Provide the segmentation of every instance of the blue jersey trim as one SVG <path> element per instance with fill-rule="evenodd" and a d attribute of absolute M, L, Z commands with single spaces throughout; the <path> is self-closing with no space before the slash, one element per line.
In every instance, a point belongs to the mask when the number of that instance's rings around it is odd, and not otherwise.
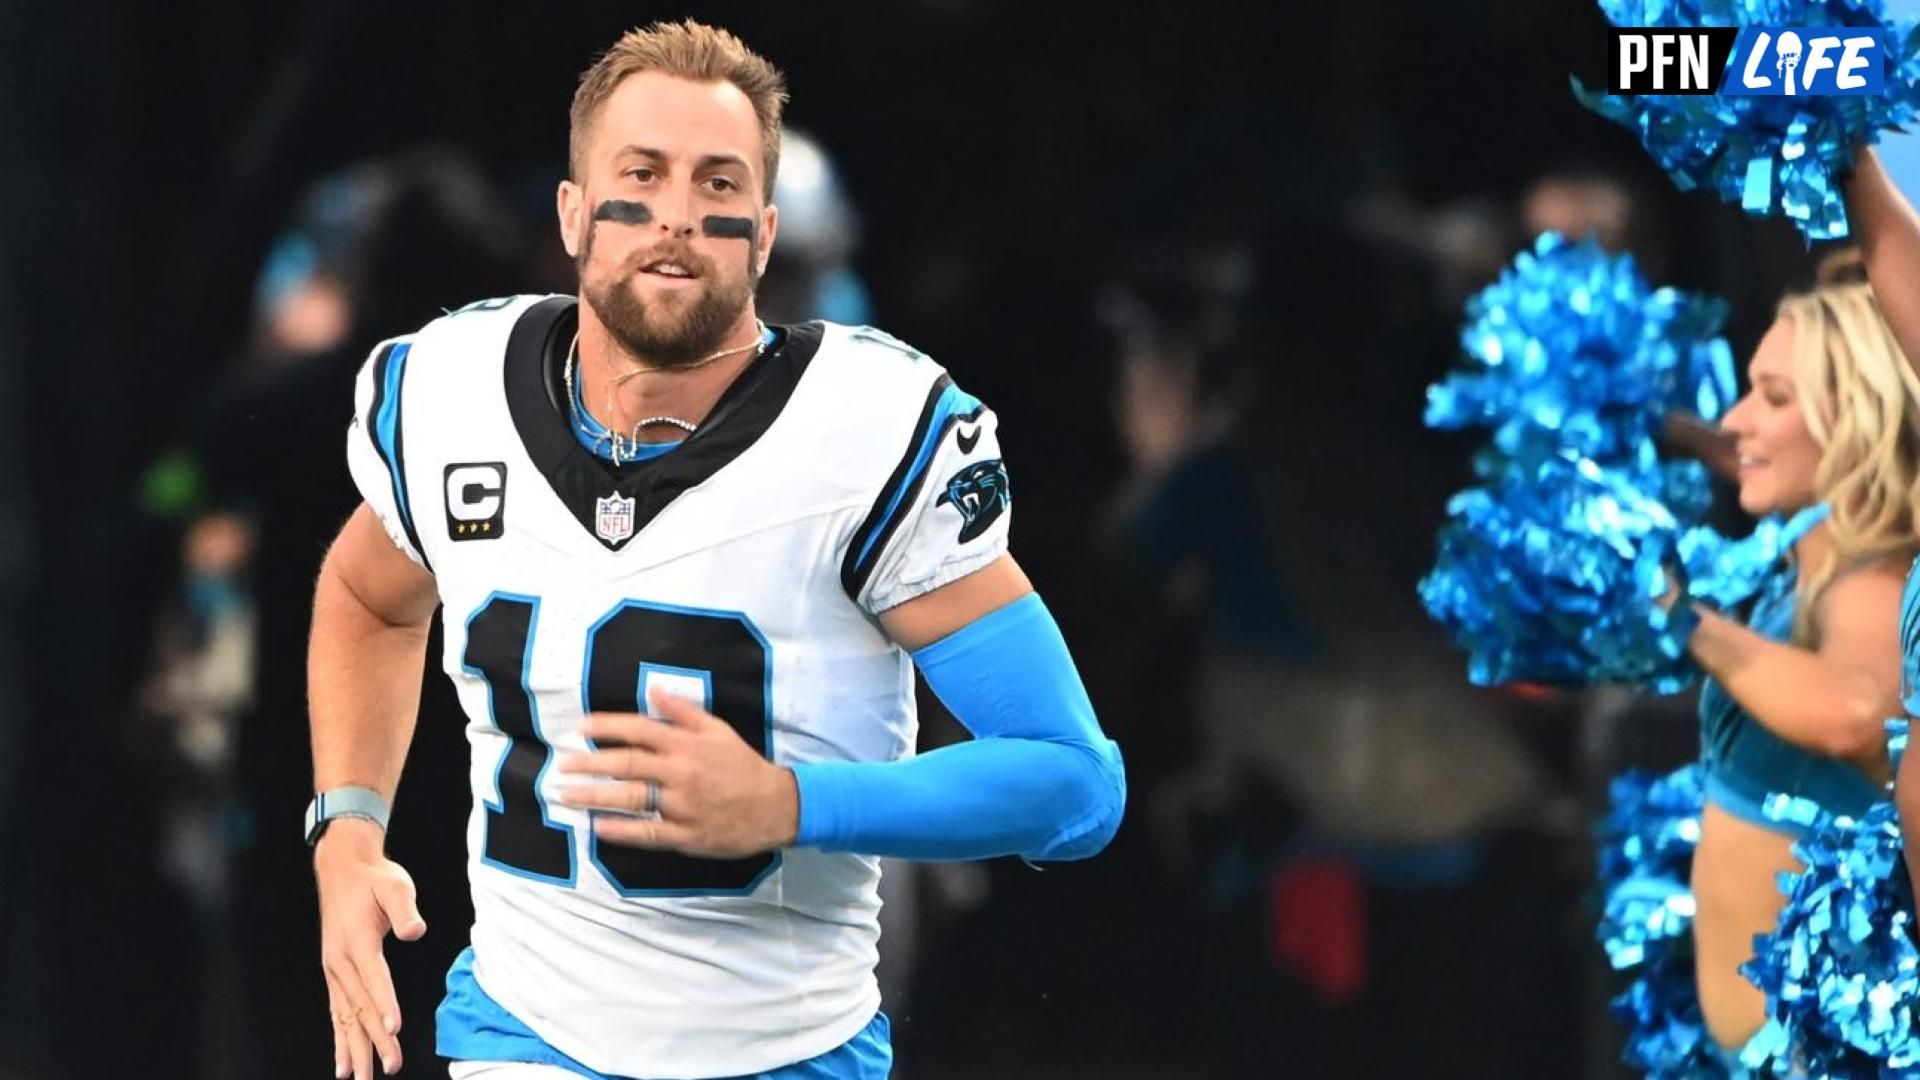
<path fill-rule="evenodd" d="M 410 344 L 402 342 L 388 346 L 376 360 L 373 373 L 374 393 L 368 430 L 376 451 L 388 471 L 396 508 L 405 536 L 424 564 L 428 560 L 414 523 L 405 475 L 402 417 L 402 392 Z"/>
<path fill-rule="evenodd" d="M 669 442 L 636 444 L 626 461 L 617 460 L 613 451 L 613 433 L 587 409 L 584 403 L 580 381 L 575 379 L 573 389 L 573 412 L 576 422 L 571 425 L 576 439 L 582 447 L 601 459 L 615 465 L 654 460 L 679 448 L 685 440 L 677 440 Z M 762 331 L 760 344 L 763 351 L 771 348 L 777 340 L 777 335 L 771 327 Z"/>
<path fill-rule="evenodd" d="M 887 527 L 868 536 L 856 560 L 856 564 L 866 564 L 883 534 L 893 532 L 900 509 L 908 494 L 921 486 L 926 472 L 948 428 L 948 421 L 956 415 L 961 415 L 980 407 L 980 402 L 950 383 L 936 402 L 930 427 L 913 460 L 905 481 L 893 490 L 882 517 Z"/>
<path fill-rule="evenodd" d="M 882 550 L 907 517 L 915 498 L 924 485 L 932 462 L 944 437 L 959 417 L 977 417 L 985 408 L 979 400 L 954 385 L 949 376 L 943 375 L 932 385 L 905 455 L 884 486 L 865 520 L 852 538 L 842 568 L 842 585 L 848 596 L 857 600 L 874 570 Z"/>
<path fill-rule="evenodd" d="M 457 957 L 446 978 L 447 993 L 436 1013 L 436 1053 L 454 1061 L 524 1062 L 556 1067 L 593 1080 L 632 1080 L 595 1071 L 551 1046 L 483 990 L 473 975 L 474 950 L 470 946 Z M 781 1068 L 728 1080 L 886 1080 L 892 1064 L 889 1019 L 882 1013 L 877 1013 L 871 1022 L 851 1039 L 825 1054 Z"/>
<path fill-rule="evenodd" d="M 611 431 L 586 409 L 581 393 L 581 387 L 576 379 L 573 389 L 573 414 L 576 422 L 572 425 L 575 437 L 582 447 L 601 459 L 613 464 L 621 464 L 614 456 Z M 669 442 L 637 444 L 629 461 L 646 461 L 658 458 L 678 448 L 684 440 L 677 440 Z"/>

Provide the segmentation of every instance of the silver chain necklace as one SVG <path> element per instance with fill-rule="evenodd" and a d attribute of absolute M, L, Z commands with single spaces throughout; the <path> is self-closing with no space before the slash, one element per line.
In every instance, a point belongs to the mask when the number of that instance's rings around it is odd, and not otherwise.
<path fill-rule="evenodd" d="M 604 438 L 611 441 L 611 456 L 615 465 L 637 461 L 640 445 L 638 434 L 645 427 L 662 424 L 678 427 L 690 435 L 698 430 L 698 424 L 671 416 L 659 414 L 635 421 L 626 437 L 606 425 L 601 425 L 607 434 L 603 436 L 586 424 L 575 388 L 575 370 L 579 366 L 577 329 L 571 340 L 563 374 L 569 414 L 579 432 L 596 443 Z M 610 417 L 614 415 L 613 400 L 614 392 L 627 381 L 639 375 L 667 371 L 688 371 L 703 367 L 720 359 L 752 349 L 756 358 L 764 347 L 767 333 L 765 324 L 756 320 L 757 336 L 750 344 L 717 351 L 691 364 L 672 369 L 639 367 L 615 377 L 609 387 L 604 407 Z"/>

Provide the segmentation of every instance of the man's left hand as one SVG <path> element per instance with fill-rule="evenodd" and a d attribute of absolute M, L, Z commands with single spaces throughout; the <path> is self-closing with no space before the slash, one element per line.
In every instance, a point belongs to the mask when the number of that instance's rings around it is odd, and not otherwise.
<path fill-rule="evenodd" d="M 592 822 L 597 838 L 636 847 L 671 850 L 707 858 L 738 858 L 792 845 L 798 831 L 798 787 L 791 771 L 773 764 L 747 744 L 726 722 L 685 700 L 668 693 L 650 693 L 648 704 L 653 716 L 631 713 L 594 713 L 585 718 L 580 730 L 599 747 L 589 752 L 561 755 L 558 769 L 579 778 L 561 788 L 562 805 L 612 814 L 594 814 Z"/>

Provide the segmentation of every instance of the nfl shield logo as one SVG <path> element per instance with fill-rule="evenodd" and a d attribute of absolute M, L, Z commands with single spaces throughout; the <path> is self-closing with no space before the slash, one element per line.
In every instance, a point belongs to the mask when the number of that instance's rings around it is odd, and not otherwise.
<path fill-rule="evenodd" d="M 629 538 L 633 534 L 635 498 L 616 495 L 596 498 L 596 534 L 604 541 L 610 544 L 617 544 Z"/>

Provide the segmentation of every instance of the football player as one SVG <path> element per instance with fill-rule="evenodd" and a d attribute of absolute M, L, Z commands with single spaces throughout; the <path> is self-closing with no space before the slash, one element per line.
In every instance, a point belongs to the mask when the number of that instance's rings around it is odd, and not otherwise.
<path fill-rule="evenodd" d="M 386 933 L 411 941 L 425 931 L 406 871 L 383 856 L 383 832 L 412 728 L 430 616 L 443 607 L 445 669 L 470 716 L 469 874 L 476 916 L 470 946 L 450 973 L 435 1035 L 454 1077 L 885 1077 L 892 1057 L 875 984 L 878 857 L 1077 859 L 1097 853 L 1117 830 L 1126 794 L 1119 750 L 1103 735 L 1057 625 L 1006 548 L 1012 496 L 991 412 L 922 353 L 871 327 L 760 324 L 753 293 L 779 229 L 773 191 L 785 94 L 782 75 L 728 33 L 689 22 L 630 32 L 585 73 L 571 108 L 571 173 L 557 194 L 560 234 L 579 268 L 579 295 L 483 300 L 376 348 L 360 375 L 347 455 L 363 501 L 328 552 L 317 586 L 309 662 L 316 796 L 309 809 L 339 1076 L 398 1070 L 400 1013 L 381 952 Z M 915 757 L 914 669 L 976 738 Z"/>

